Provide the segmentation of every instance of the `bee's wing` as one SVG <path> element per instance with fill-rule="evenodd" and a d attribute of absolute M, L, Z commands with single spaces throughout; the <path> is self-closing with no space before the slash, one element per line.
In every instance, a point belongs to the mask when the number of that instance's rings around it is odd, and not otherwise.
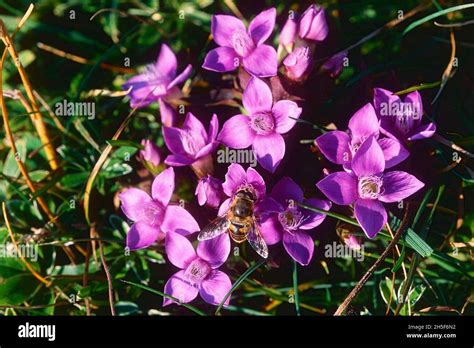
<path fill-rule="evenodd" d="M 201 230 L 198 236 L 198 240 L 201 241 L 211 239 L 220 235 L 226 232 L 227 232 L 228 229 L 230 225 L 230 221 L 225 217 L 218 217 Z"/>
<path fill-rule="evenodd" d="M 249 232 L 247 236 L 247 239 L 249 243 L 256 252 L 262 257 L 266 259 L 268 256 L 268 248 L 266 243 L 263 238 L 259 229 L 258 225 L 255 220 L 253 220 L 250 227 Z"/>

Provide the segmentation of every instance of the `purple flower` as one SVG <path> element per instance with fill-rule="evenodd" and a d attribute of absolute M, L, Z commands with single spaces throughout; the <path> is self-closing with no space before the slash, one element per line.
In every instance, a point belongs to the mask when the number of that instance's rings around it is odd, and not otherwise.
<path fill-rule="evenodd" d="M 228 197 L 221 205 L 219 209 L 218 215 L 221 216 L 228 210 L 234 196 L 239 190 L 244 188 L 251 192 L 256 199 L 255 210 L 256 215 L 262 215 L 266 213 L 275 212 L 279 211 L 278 203 L 269 197 L 266 196 L 266 185 L 264 180 L 261 176 L 255 169 L 248 167 L 246 171 L 244 169 L 240 164 L 232 163 L 229 166 L 225 176 L 225 180 L 222 186 L 224 194 Z"/>
<path fill-rule="evenodd" d="M 302 265 L 308 265 L 312 258 L 314 250 L 314 242 L 308 232 L 321 224 L 327 215 L 307 210 L 296 205 L 295 202 L 303 203 L 320 209 L 329 210 L 331 207 L 331 202 L 314 198 L 308 199 L 304 199 L 303 191 L 291 178 L 283 177 L 274 187 L 270 195 L 273 198 L 280 204 L 279 210 L 277 214 L 273 214 L 261 224 L 262 234 L 267 244 L 272 245 L 277 243 L 283 238 L 284 248 L 293 259 Z"/>
<path fill-rule="evenodd" d="M 337 77 L 341 72 L 344 66 L 344 62 L 347 58 L 348 52 L 344 51 L 340 53 L 335 55 L 330 58 L 323 64 L 321 68 L 325 71 L 329 72 L 329 75 L 333 78 Z"/>
<path fill-rule="evenodd" d="M 303 14 L 300 20 L 299 25 L 299 34 L 300 38 L 310 40 L 319 41 L 323 41 L 327 37 L 328 33 L 328 28 L 325 15 L 325 12 L 323 8 L 312 3 L 308 8 Z"/>
<path fill-rule="evenodd" d="M 222 143 L 231 148 L 238 149 L 244 149 L 251 145 L 258 162 L 267 170 L 273 173 L 283 158 L 285 153 L 285 143 L 282 135 L 292 129 L 296 122 L 302 111 L 295 102 L 287 100 L 280 100 L 273 104 L 273 97 L 270 89 L 266 83 L 257 78 L 253 77 L 248 84 L 243 94 L 243 104 L 249 116 L 239 114 L 226 121 L 218 138 Z"/>
<path fill-rule="evenodd" d="M 298 81 L 299 80 L 303 80 L 305 76 L 309 73 L 313 63 L 313 58 L 310 51 L 309 47 L 298 47 L 283 60 L 283 63 L 286 69 L 286 74 L 290 79 Z"/>
<path fill-rule="evenodd" d="M 207 53 L 203 66 L 203 68 L 214 71 L 221 72 L 225 72 L 235 70 L 241 63 L 246 71 L 255 76 L 262 77 L 275 76 L 277 73 L 277 54 L 274 48 L 264 43 L 270 36 L 274 27 L 276 15 L 276 8 L 271 8 L 260 13 L 251 21 L 247 31 L 242 21 L 235 17 L 227 15 L 215 15 L 212 17 L 211 30 L 214 40 L 220 47 L 214 49 Z"/>
<path fill-rule="evenodd" d="M 349 134 L 342 131 L 330 131 L 318 137 L 315 141 L 316 144 L 327 159 L 334 163 L 344 165 L 345 169 L 350 170 L 351 160 L 357 152 L 361 145 L 368 137 L 373 136 L 377 139 L 380 133 L 378 120 L 373 106 L 369 103 L 357 111 L 351 118 L 349 122 Z M 386 138 L 381 138 L 377 140 L 379 145 L 382 149 L 385 160 L 385 168 L 390 168 L 402 162 L 409 156 L 409 152 L 396 139 Z"/>
<path fill-rule="evenodd" d="M 211 207 L 216 208 L 220 205 L 223 194 L 222 185 L 222 181 L 211 176 L 207 175 L 200 179 L 198 184 L 196 188 L 195 194 L 198 198 L 198 202 L 201 207 L 206 204 Z"/>
<path fill-rule="evenodd" d="M 211 153 L 215 150 L 218 145 L 216 139 L 218 131 L 219 125 L 217 116 L 214 114 L 210 122 L 209 129 L 207 133 L 202 123 L 192 113 L 188 113 L 184 122 L 183 128 L 163 127 L 163 134 L 164 140 L 168 148 L 173 153 L 164 160 L 166 164 L 172 166 L 184 166 L 191 165 L 200 178 L 201 177 L 212 171 L 212 160 Z"/>
<path fill-rule="evenodd" d="M 173 265 L 181 269 L 180 271 L 171 276 L 165 285 L 164 292 L 168 295 L 175 297 L 182 303 L 188 303 L 195 299 L 199 293 L 202 299 L 208 303 L 215 305 L 219 304 L 230 290 L 232 286 L 230 279 L 226 274 L 218 269 L 226 260 L 230 252 L 230 240 L 224 236 L 219 236 L 212 239 L 199 242 L 196 252 L 190 241 L 185 237 L 179 234 L 171 232 L 166 239 L 165 245 L 168 258 Z M 163 307 L 176 302 L 168 298 L 164 298 Z M 225 301 L 225 305 L 228 305 L 230 297 Z"/>
<path fill-rule="evenodd" d="M 181 74 L 177 75 L 177 60 L 175 55 L 167 45 L 163 44 L 159 55 L 155 64 L 148 65 L 145 72 L 131 78 L 123 85 L 123 89 L 127 90 L 131 87 L 133 88 L 129 94 L 131 108 L 144 107 L 154 102 L 159 101 L 162 123 L 166 125 L 172 125 L 173 121 L 173 114 L 171 106 L 166 102 L 167 98 L 175 94 L 179 94 L 179 90 L 176 86 L 185 80 L 191 74 L 192 66 L 188 65 Z"/>
<path fill-rule="evenodd" d="M 173 168 L 168 168 L 158 175 L 154 180 L 152 186 L 151 198 L 146 192 L 136 188 L 128 188 L 119 195 L 122 210 L 127 217 L 134 222 L 127 235 L 127 247 L 132 250 L 145 248 L 153 244 L 155 241 L 163 239 L 168 232 L 176 232 L 185 235 L 193 233 L 200 230 L 199 226 L 193 217 L 182 207 L 175 205 L 170 205 L 170 201 L 174 190 L 174 183 L 175 177 Z"/>
<path fill-rule="evenodd" d="M 279 37 L 279 44 L 286 47 L 290 47 L 293 45 L 297 35 L 299 27 L 298 26 L 297 14 L 292 11 L 290 11 L 288 18 L 283 27 L 281 30 Z"/>
<path fill-rule="evenodd" d="M 141 144 L 145 148 L 139 152 L 139 156 L 140 160 L 148 162 L 151 165 L 155 167 L 159 166 L 161 162 L 161 158 L 160 151 L 157 145 L 151 141 L 147 139 L 142 139 Z"/>
<path fill-rule="evenodd" d="M 400 201 L 416 192 L 425 185 L 415 177 L 403 171 L 393 171 L 384 173 L 386 163 L 382 149 L 373 135 L 366 139 L 352 158 L 351 172 L 336 172 L 329 175 L 317 183 L 317 187 L 333 202 L 340 205 L 348 205 L 354 203 L 354 212 L 357 220 L 368 237 L 373 238 L 383 227 L 387 221 L 387 213 L 382 203 L 390 203 Z"/>
<path fill-rule="evenodd" d="M 408 140 L 410 141 L 423 139 L 431 137 L 436 131 L 435 123 L 421 124 L 423 113 L 423 107 L 421 94 L 417 91 L 407 94 L 403 101 L 399 96 L 390 91 L 380 88 L 374 88 L 374 103 L 375 109 L 380 120 L 381 131 L 388 136 L 403 141 Z"/>

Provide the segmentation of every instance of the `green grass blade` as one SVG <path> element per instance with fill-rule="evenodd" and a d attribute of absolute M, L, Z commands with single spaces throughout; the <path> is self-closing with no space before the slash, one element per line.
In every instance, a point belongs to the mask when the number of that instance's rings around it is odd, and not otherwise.
<path fill-rule="evenodd" d="M 293 260 L 293 282 L 294 300 L 297 317 L 301 315 L 300 310 L 299 294 L 298 285 L 298 279 L 297 270 L 298 264 L 297 262 Z"/>

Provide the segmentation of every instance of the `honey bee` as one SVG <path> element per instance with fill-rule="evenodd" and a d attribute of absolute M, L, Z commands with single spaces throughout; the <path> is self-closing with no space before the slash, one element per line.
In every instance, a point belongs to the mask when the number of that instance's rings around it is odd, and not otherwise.
<path fill-rule="evenodd" d="M 199 241 L 211 239 L 224 233 L 228 232 L 231 238 L 237 243 L 241 243 L 247 240 L 251 246 L 261 257 L 268 258 L 268 248 L 260 232 L 254 213 L 254 207 L 256 200 L 256 196 L 249 190 L 245 189 L 241 189 L 235 194 L 229 209 L 222 217 L 219 217 L 201 230 L 198 236 Z"/>

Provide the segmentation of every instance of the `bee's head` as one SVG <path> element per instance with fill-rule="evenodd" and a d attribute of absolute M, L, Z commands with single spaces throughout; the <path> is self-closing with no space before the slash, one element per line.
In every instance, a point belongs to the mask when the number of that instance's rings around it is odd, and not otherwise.
<path fill-rule="evenodd" d="M 257 200 L 256 193 L 251 190 L 252 189 L 245 188 L 241 188 L 236 192 L 235 197 L 243 199 L 246 199 L 251 201 L 254 202 Z"/>

